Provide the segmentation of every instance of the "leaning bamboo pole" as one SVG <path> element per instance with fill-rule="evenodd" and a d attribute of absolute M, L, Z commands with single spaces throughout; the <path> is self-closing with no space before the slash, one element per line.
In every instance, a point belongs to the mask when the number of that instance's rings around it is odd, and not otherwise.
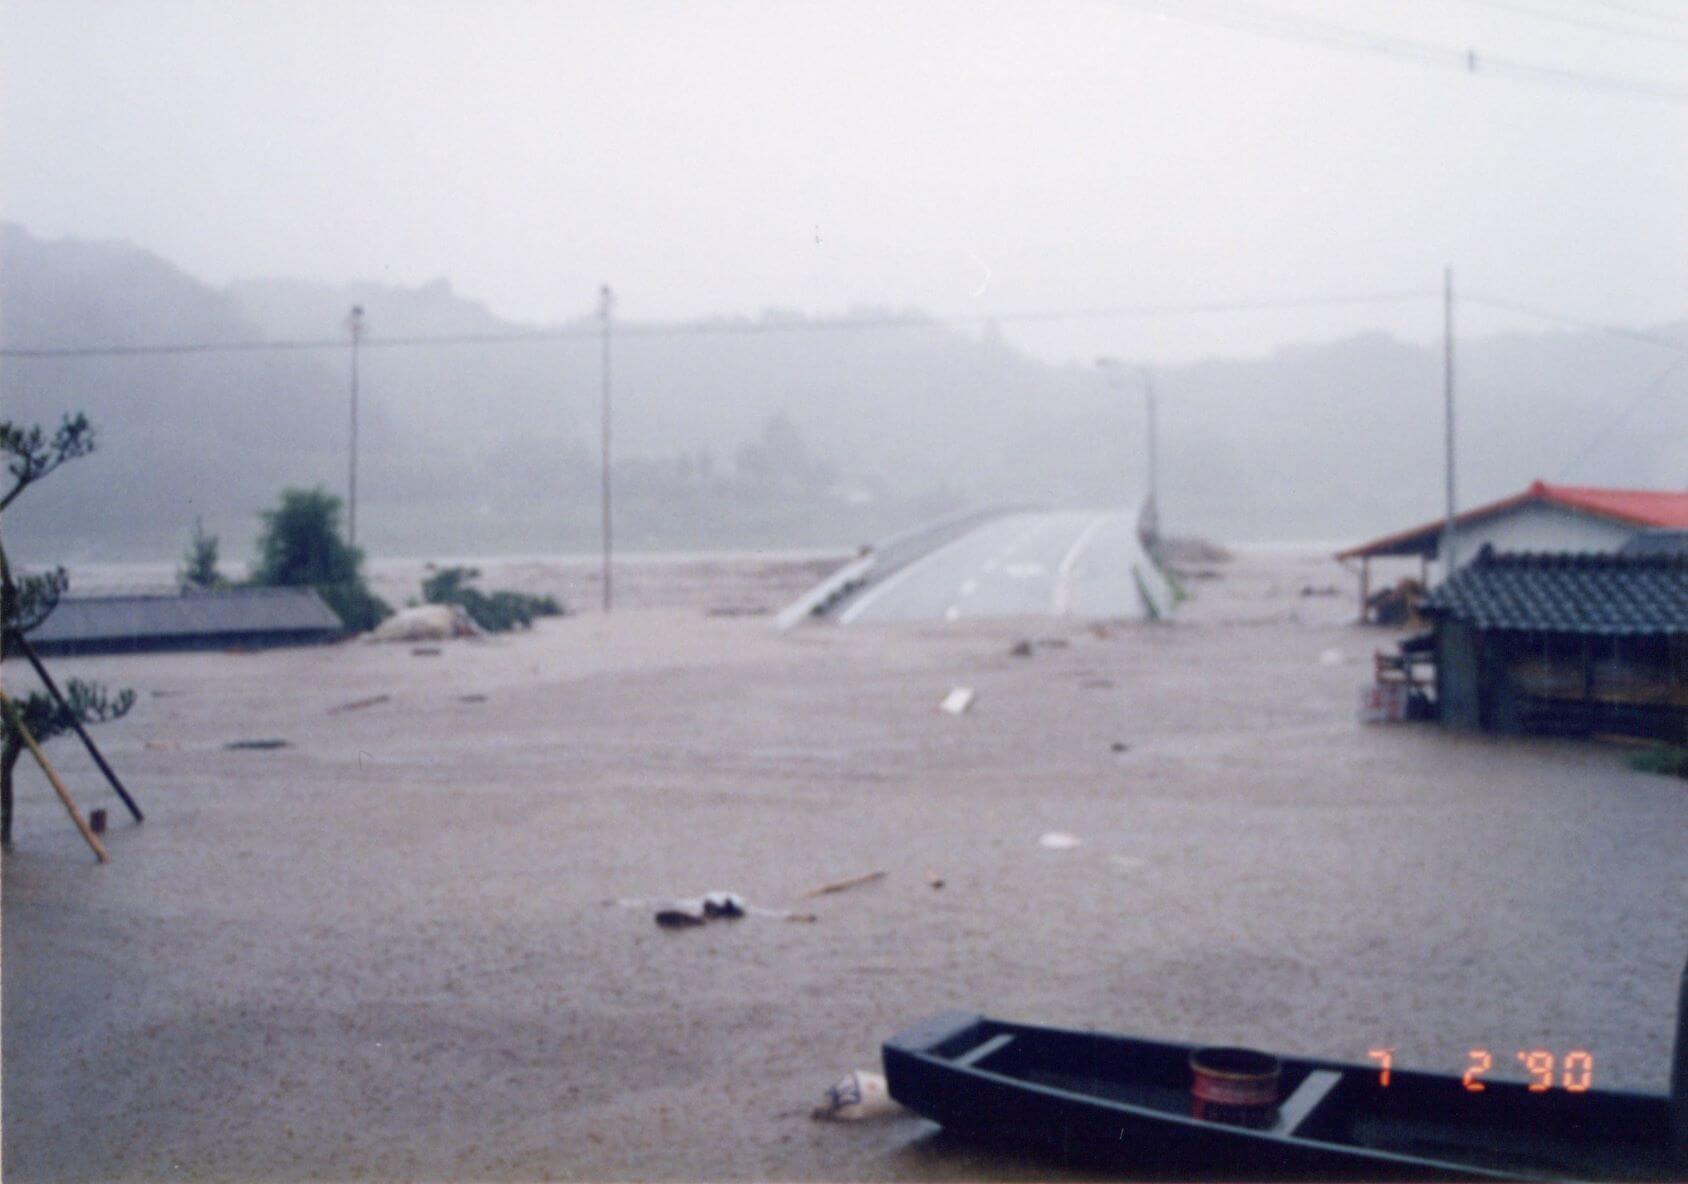
<path fill-rule="evenodd" d="M 0 709 L 9 723 L 17 730 L 69 813 L 74 823 L 95 854 L 98 860 L 103 863 L 109 859 L 106 849 L 91 829 L 66 788 L 45 756 L 36 740 L 26 727 L 12 699 L 0 687 Z"/>

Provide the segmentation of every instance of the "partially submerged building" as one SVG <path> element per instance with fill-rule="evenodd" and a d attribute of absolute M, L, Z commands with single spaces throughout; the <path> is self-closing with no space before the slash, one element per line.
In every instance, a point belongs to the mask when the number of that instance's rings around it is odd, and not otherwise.
<path fill-rule="evenodd" d="M 347 633 L 342 621 L 313 588 L 267 587 L 173 594 L 66 597 L 46 621 L 28 635 L 31 643 L 42 655 L 56 655 L 196 649 L 250 649 L 322 643 L 339 639 Z"/>
<path fill-rule="evenodd" d="M 1448 725 L 1502 731 L 1541 731 L 1561 734 L 1620 733 L 1688 743 L 1688 558 L 1680 554 L 1502 554 L 1486 546 L 1430 596 L 1420 611 L 1433 622 L 1438 715 Z"/>
<path fill-rule="evenodd" d="M 1516 495 L 1468 509 L 1455 517 L 1456 552 L 1467 564 L 1487 546 L 1498 552 L 1615 554 L 1632 545 L 1652 549 L 1653 540 L 1688 530 L 1688 491 L 1635 490 L 1549 484 L 1538 480 Z M 1419 559 L 1420 584 L 1428 584 L 1428 565 L 1442 560 L 1446 522 L 1440 519 L 1406 530 L 1395 532 L 1337 553 L 1340 563 L 1358 562 L 1362 618 L 1373 599 L 1370 563 L 1375 559 Z"/>

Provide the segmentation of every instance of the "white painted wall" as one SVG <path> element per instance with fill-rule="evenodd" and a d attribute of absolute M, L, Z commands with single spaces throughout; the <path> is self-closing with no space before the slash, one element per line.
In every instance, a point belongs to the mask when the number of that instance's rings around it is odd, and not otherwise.
<path fill-rule="evenodd" d="M 1492 545 L 1496 551 L 1567 552 L 1613 553 L 1638 532 L 1635 528 L 1543 503 L 1528 503 L 1510 511 L 1458 529 L 1456 536 L 1459 563 L 1462 567 L 1472 561 L 1485 544 Z"/>

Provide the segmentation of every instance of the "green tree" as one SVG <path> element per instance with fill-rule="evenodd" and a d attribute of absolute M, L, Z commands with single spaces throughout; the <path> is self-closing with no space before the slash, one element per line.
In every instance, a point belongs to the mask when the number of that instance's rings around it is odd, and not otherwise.
<path fill-rule="evenodd" d="M 94 432 L 85 415 L 65 416 L 59 428 L 50 436 L 40 427 L 27 428 L 0 421 L 0 450 L 14 484 L 0 499 L 1 513 L 28 487 L 66 463 L 94 450 Z M 124 716 L 135 704 L 135 692 L 126 689 L 113 695 L 100 685 L 72 678 L 66 685 L 64 703 L 39 690 L 13 698 L 19 720 L 39 744 L 73 728 L 76 723 L 92 724 Z M 15 578 L 4 549 L 0 544 L 0 651 L 8 650 L 51 615 L 69 584 L 64 568 Z M 0 844 L 10 845 L 13 807 L 13 773 L 26 744 L 11 718 L 0 718 Z"/>
<path fill-rule="evenodd" d="M 287 489 L 282 492 L 278 508 L 263 512 L 263 532 L 258 542 L 259 553 L 252 583 L 269 586 L 313 586 L 349 629 L 366 632 L 392 613 L 390 607 L 369 591 L 362 576 L 363 551 L 346 543 L 340 529 L 341 500 L 320 487 L 313 490 Z"/>
<path fill-rule="evenodd" d="M 196 518 L 195 529 L 184 557 L 184 566 L 178 571 L 178 581 L 183 590 L 196 590 L 207 591 L 227 587 L 227 582 L 218 570 L 219 544 L 217 535 L 208 535 L 204 532 L 202 521 Z"/>
<path fill-rule="evenodd" d="M 95 443 L 93 429 L 85 414 L 65 415 L 60 426 L 50 438 L 40 426 L 26 429 L 9 421 L 0 421 L 0 453 L 6 457 L 7 470 L 15 480 L 13 486 L 0 500 L 1 513 L 28 487 L 69 461 L 92 453 Z"/>

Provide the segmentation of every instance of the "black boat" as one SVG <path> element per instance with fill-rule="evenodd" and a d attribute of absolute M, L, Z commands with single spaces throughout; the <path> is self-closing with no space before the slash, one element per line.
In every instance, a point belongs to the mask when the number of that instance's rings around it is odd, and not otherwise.
<path fill-rule="evenodd" d="M 1688 1179 L 1688 1159 L 1675 1141 L 1684 1115 L 1668 1096 L 1484 1081 L 1474 1090 L 1460 1077 L 1282 1057 L 1275 1109 L 1267 1109 L 1258 1128 L 1193 1117 L 1191 1046 L 1107 1034 L 1037 1027 L 951 1011 L 905 1029 L 883 1046 L 889 1093 L 901 1104 L 957 1133 L 995 1141 L 1033 1144 L 1078 1161 L 1160 1176 L 1568 1179 Z"/>

